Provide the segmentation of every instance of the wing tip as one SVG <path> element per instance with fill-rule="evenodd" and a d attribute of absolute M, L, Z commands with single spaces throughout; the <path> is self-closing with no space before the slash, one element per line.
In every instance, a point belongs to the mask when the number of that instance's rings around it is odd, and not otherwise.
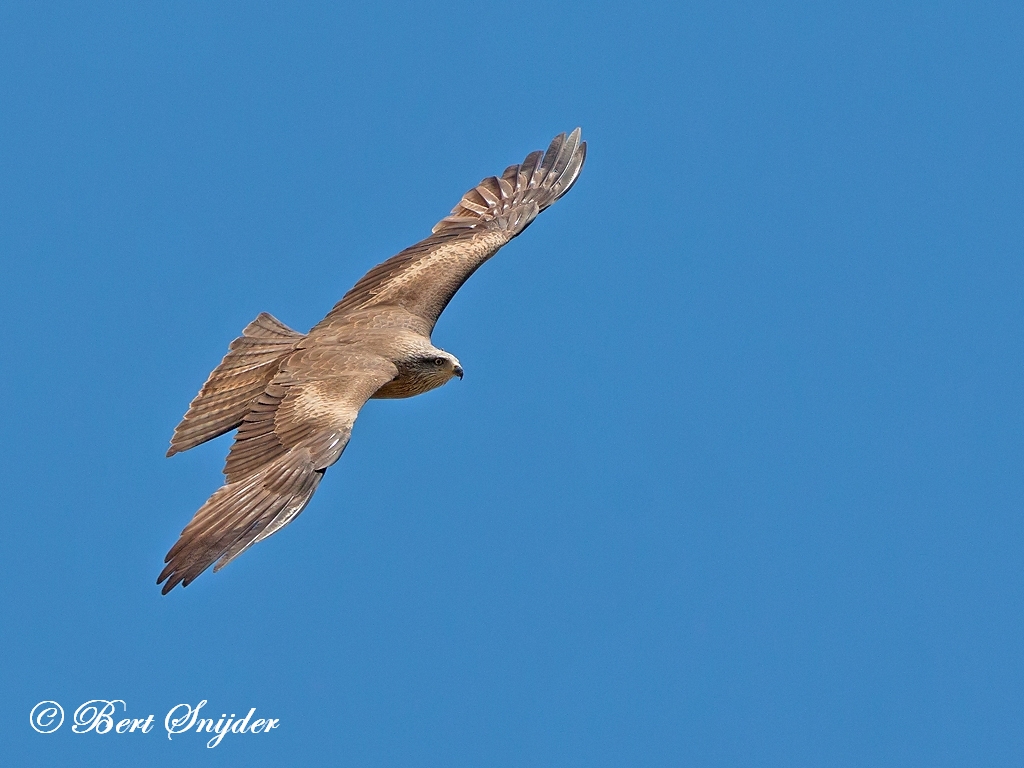
<path fill-rule="evenodd" d="M 162 583 L 161 594 L 166 595 L 184 579 L 180 578 L 174 578 L 174 571 L 172 566 L 167 565 L 158 577 L 156 583 L 159 587 Z M 181 586 L 187 586 L 187 582 Z"/>
<path fill-rule="evenodd" d="M 467 192 L 449 215 L 437 223 L 432 230 L 435 234 L 459 230 L 474 230 L 488 225 L 503 228 L 515 221 L 510 237 L 517 236 L 534 218 L 510 215 L 516 208 L 535 203 L 538 213 L 544 210 L 569 191 L 580 175 L 586 156 L 586 142 L 581 140 L 582 130 L 580 126 L 567 133 L 561 133 L 553 138 L 546 151 L 536 151 L 529 153 L 522 163 L 507 167 L 500 177 L 487 177 L 479 184 Z"/>
<path fill-rule="evenodd" d="M 157 579 L 157 585 L 164 583 L 161 594 L 166 594 L 179 584 L 184 588 L 211 567 L 216 573 L 254 544 L 278 531 L 300 514 L 312 497 L 324 473 L 316 468 L 308 450 L 304 448 L 278 461 L 274 461 L 243 480 L 227 482 L 213 494 L 195 514 L 164 558 L 165 566 Z"/>

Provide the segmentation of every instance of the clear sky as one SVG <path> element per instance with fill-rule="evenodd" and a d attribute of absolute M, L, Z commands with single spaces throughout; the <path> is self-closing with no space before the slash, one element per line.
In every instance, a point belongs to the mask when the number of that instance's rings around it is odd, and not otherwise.
<path fill-rule="evenodd" d="M 0 755 L 7 766 L 1019 766 L 1024 758 L 1024 218 L 1024 5 L 1018 3 L 409 3 L 369 9 L 346 3 L 4 3 L 0 9 L 0 280 L 3 422 Z M 439 321 L 433 341 L 461 358 L 467 376 L 419 399 L 370 402 L 345 453 L 299 520 L 221 571 L 163 598 L 154 582 L 175 536 L 218 484 L 229 437 L 166 460 L 170 432 L 231 339 L 262 310 L 304 332 L 370 267 L 427 234 L 469 187 L 579 124 L 590 149 L 579 184 L 468 282 Z M 280 719 L 269 734 L 230 735 L 213 750 L 193 732 L 167 740 L 162 718 L 174 705 L 207 701 L 211 713 Z M 124 699 L 128 717 L 156 716 L 152 733 L 72 734 L 73 710 L 88 699 Z M 28 712 L 42 699 L 60 702 L 69 720 L 49 736 L 31 730 Z"/>

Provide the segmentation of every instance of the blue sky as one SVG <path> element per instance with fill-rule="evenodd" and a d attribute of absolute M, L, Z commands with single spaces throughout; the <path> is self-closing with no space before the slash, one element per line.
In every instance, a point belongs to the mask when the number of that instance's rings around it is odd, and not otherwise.
<path fill-rule="evenodd" d="M 1018 766 L 1024 754 L 1023 259 L 1024 8 L 1010 3 L 401 4 L 373 9 L 321 3 L 10 4 L 0 5 L 0 300 L 5 308 L 3 486 L 0 751 L 11 765 L 677 766 Z M 461 358 L 467 377 L 415 400 L 370 402 L 348 449 L 297 522 L 217 573 L 163 598 L 154 582 L 167 548 L 218 482 L 229 437 L 165 460 L 171 430 L 231 339 L 262 310 L 305 331 L 370 267 L 424 236 L 469 187 L 580 124 L 590 149 L 578 186 L 466 283 L 438 324 L 433 341 Z M 151 734 L 36 734 L 26 720 L 35 702 L 55 699 L 69 712 L 90 699 L 124 699 L 130 717 L 156 716 Z M 275 732 L 229 737 L 211 751 L 195 733 L 166 739 L 161 719 L 175 704 L 204 701 L 212 711 L 280 718 Z"/>

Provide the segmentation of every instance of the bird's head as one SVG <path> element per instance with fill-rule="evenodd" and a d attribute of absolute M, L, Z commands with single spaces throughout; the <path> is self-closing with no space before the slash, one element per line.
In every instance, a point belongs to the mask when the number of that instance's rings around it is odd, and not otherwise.
<path fill-rule="evenodd" d="M 440 386 L 446 383 L 455 377 L 463 378 L 463 369 L 457 358 L 447 352 L 436 348 L 433 348 L 416 356 L 411 365 L 413 375 L 417 378 L 429 383 L 429 388 Z"/>
<path fill-rule="evenodd" d="M 461 365 L 456 357 L 442 350 L 436 350 L 431 354 L 427 355 L 421 359 L 421 365 L 435 375 L 444 377 L 446 381 L 454 377 L 463 378 L 463 370 Z"/>

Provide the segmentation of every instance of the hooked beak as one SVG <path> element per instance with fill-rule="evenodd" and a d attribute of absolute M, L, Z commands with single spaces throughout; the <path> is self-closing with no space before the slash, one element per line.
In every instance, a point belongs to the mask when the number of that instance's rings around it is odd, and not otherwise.
<path fill-rule="evenodd" d="M 454 375 L 461 379 L 463 378 L 463 368 L 459 365 L 455 365 L 453 369 Z"/>

